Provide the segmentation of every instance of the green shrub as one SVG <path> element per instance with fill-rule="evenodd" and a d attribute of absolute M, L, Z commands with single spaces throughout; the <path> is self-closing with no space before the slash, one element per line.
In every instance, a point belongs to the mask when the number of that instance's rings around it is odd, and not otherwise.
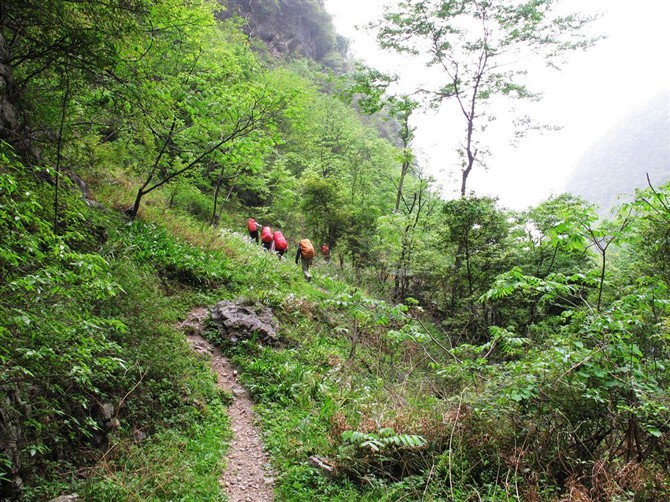
<path fill-rule="evenodd" d="M 120 500 L 136 501 L 153 500 L 220 500 L 223 496 L 219 480 L 223 468 L 226 443 L 222 440 L 230 437 L 229 423 L 225 410 L 212 391 L 213 400 L 205 404 L 202 412 L 189 414 L 189 422 L 183 429 L 175 427 L 161 430 L 142 443 L 134 444 L 128 439 L 118 440 L 113 453 L 105 458 L 96 468 L 95 472 L 79 489 L 80 494 L 90 500 L 114 502 Z"/>
<path fill-rule="evenodd" d="M 98 254 L 89 252 L 96 236 L 59 226 L 59 233 L 55 233 L 48 219 L 52 215 L 39 202 L 51 198 L 52 187 L 43 183 L 39 184 L 18 164 L 5 157 L 6 164 L 0 180 L 0 227 L 7 238 L 0 242 L 0 375 L 0 388 L 7 399 L 0 403 L 7 417 L 6 427 L 19 427 L 21 432 L 18 450 L 6 454 L 2 467 L 6 477 L 19 470 L 30 475 L 51 459 L 71 457 L 73 449 L 93 443 L 103 425 L 96 417 L 97 406 L 109 399 L 127 365 L 119 342 L 127 328 L 118 316 L 102 313 L 102 305 L 119 294 L 121 289 L 113 277 L 109 263 Z M 67 209 L 69 225 L 85 219 L 86 209 L 78 198 L 64 190 L 60 198 Z"/>
<path fill-rule="evenodd" d="M 211 222 L 213 211 L 213 202 L 211 196 L 205 195 L 196 187 L 190 184 L 185 183 L 183 179 L 181 183 L 175 183 L 171 186 L 172 190 L 170 197 L 170 207 L 183 211 L 200 221 L 207 222 Z"/>

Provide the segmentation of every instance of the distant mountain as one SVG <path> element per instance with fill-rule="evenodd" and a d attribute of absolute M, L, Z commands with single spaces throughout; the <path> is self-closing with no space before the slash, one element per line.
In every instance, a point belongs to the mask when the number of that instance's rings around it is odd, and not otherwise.
<path fill-rule="evenodd" d="M 345 66 L 348 49 L 348 40 L 336 33 L 331 16 L 326 10 L 322 0 L 219 0 L 226 9 L 220 17 L 224 18 L 238 16 L 245 20 L 244 30 L 252 37 L 264 42 L 273 55 L 306 57 L 338 71 Z"/>
<path fill-rule="evenodd" d="M 605 216 L 620 201 L 619 196 L 628 200 L 635 189 L 647 186 L 646 173 L 649 174 L 652 184 L 656 186 L 670 181 L 670 91 L 666 90 L 653 98 L 650 102 L 614 126 L 579 159 L 572 175 L 566 185 L 566 191 L 582 196 L 589 201 L 598 205 L 600 214 Z"/>

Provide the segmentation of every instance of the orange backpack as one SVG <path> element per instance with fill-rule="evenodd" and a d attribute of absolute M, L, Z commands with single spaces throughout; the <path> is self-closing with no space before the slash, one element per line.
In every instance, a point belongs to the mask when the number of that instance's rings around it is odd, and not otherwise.
<path fill-rule="evenodd" d="M 304 259 L 312 259 L 315 255 L 314 249 L 310 240 L 308 239 L 302 239 L 299 243 L 300 251 L 301 249 L 301 254 Z"/>

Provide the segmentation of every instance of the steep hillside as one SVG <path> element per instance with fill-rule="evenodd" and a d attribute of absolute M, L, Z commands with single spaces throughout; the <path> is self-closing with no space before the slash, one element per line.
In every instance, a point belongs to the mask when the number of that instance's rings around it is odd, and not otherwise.
<path fill-rule="evenodd" d="M 334 88 L 343 82 L 297 53 L 328 57 L 320 41 L 320 1 L 247 3 L 269 27 L 285 16 L 288 57 L 274 58 L 240 29 L 240 20 L 215 21 L 216 2 L 173 0 L 76 1 L 2 0 L 0 18 L 0 152 L 0 499 L 51 502 L 61 494 L 79 493 L 69 501 L 235 501 L 244 489 L 235 450 L 269 458 L 273 480 L 250 476 L 278 501 L 396 502 L 400 500 L 451 501 L 670 501 L 670 183 L 638 193 L 625 222 L 603 223 L 582 200 L 564 193 L 522 213 L 502 209 L 494 198 L 469 195 L 446 201 L 414 165 L 409 121 L 413 100 L 387 98 L 400 125 L 401 149 L 379 136 Z M 220 352 L 235 368 L 225 367 L 233 387 L 217 386 L 211 363 L 194 349 Z M 239 440 L 237 417 L 249 414 L 251 397 L 261 445 Z M 288 240 L 287 255 L 272 253 L 272 239 L 253 240 L 252 216 L 281 246 Z M 202 329 L 189 334 L 206 337 L 189 346 L 185 329 L 195 317 Z M 298 244 L 307 237 L 315 245 L 316 257 L 305 256 Z M 541 6 L 530 3 L 522 14 L 532 21 Z M 245 491 L 241 500 L 269 501 Z"/>
<path fill-rule="evenodd" d="M 348 46 L 347 40 L 336 34 L 330 14 L 326 11 L 322 0 L 221 0 L 227 10 L 221 14 L 222 18 L 239 16 L 245 20 L 245 30 L 249 35 L 265 42 L 274 54 L 306 57 L 319 62 L 333 69 L 343 69 Z"/>
<path fill-rule="evenodd" d="M 578 162 L 572 175 L 567 184 L 567 190 L 599 205 L 601 214 L 607 213 L 617 202 L 619 195 L 626 194 L 630 195 L 637 188 L 641 188 L 647 185 L 646 174 L 650 176 L 652 183 L 656 186 L 670 181 L 670 92 L 665 92 L 658 95 L 647 104 L 621 122 L 613 126 Z"/>

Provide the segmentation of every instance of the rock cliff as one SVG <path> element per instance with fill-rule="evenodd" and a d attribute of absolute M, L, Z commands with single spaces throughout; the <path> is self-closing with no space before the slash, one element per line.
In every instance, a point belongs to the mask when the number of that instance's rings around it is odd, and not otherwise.
<path fill-rule="evenodd" d="M 245 31 L 252 37 L 263 41 L 274 55 L 302 56 L 316 61 L 332 69 L 343 69 L 348 49 L 348 40 L 336 34 L 330 14 L 326 11 L 322 0 L 220 0 L 226 9 L 221 15 L 222 19 L 237 16 L 244 19 Z"/>

